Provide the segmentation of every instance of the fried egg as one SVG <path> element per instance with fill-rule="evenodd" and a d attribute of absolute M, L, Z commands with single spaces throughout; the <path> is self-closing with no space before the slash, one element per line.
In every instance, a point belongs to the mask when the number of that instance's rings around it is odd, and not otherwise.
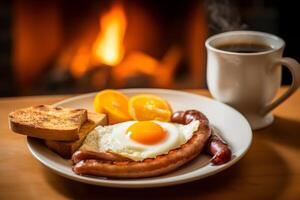
<path fill-rule="evenodd" d="M 84 149 L 102 152 L 109 152 L 117 154 L 135 161 L 141 161 L 147 158 L 154 158 L 159 155 L 167 154 L 171 150 L 177 148 L 188 141 L 192 137 L 194 132 L 198 129 L 200 122 L 196 120 L 186 125 L 156 121 L 129 121 L 109 126 L 99 126 L 96 128 L 88 135 L 81 148 Z"/>

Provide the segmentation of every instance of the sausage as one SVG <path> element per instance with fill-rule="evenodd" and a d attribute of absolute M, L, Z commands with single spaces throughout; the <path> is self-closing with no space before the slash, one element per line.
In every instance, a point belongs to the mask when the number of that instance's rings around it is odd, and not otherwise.
<path fill-rule="evenodd" d="M 91 160 L 91 159 L 107 161 L 128 161 L 129 159 L 123 157 L 112 153 L 106 152 L 96 152 L 84 150 L 77 150 L 72 156 L 72 160 L 73 164 L 75 164 L 83 160 Z"/>
<path fill-rule="evenodd" d="M 74 165 L 72 169 L 76 174 L 87 175 L 92 175 L 108 177 L 121 178 L 135 178 L 150 177 L 165 174 L 174 170 L 188 162 L 197 156 L 201 152 L 210 136 L 212 130 L 208 129 L 203 129 L 199 128 L 193 135 L 193 137 L 186 143 L 180 146 L 179 148 L 171 150 L 166 154 L 160 155 L 155 158 L 148 158 L 142 161 L 113 161 L 94 159 L 81 160 Z"/>
<path fill-rule="evenodd" d="M 208 128 L 209 124 L 209 122 L 207 118 L 204 114 L 199 111 L 195 110 L 188 110 L 184 111 L 178 111 L 173 113 L 171 117 L 171 122 L 182 124 L 186 125 L 187 124 L 194 120 L 199 120 L 200 122 L 200 127 L 203 128 Z"/>
<path fill-rule="evenodd" d="M 196 120 L 200 121 L 200 127 L 204 128 L 208 128 L 209 126 L 209 121 L 205 115 L 201 112 L 196 110 L 188 110 L 186 111 L 185 112 L 185 124 L 189 124 L 191 121 Z"/>
<path fill-rule="evenodd" d="M 185 124 L 185 112 L 183 111 L 176 111 L 178 112 L 174 112 L 171 117 L 171 121 L 175 123 L 181 124 Z"/>
<path fill-rule="evenodd" d="M 207 143 L 205 147 L 206 152 L 210 155 L 212 156 L 212 158 L 211 162 L 216 165 L 220 165 L 225 163 L 231 160 L 231 157 L 232 153 L 229 147 L 220 136 L 219 136 L 214 132 L 213 132 Z M 200 127 L 207 127 L 209 126 L 209 122 L 205 115 L 199 111 L 195 110 L 188 110 L 184 111 L 180 111 L 174 112 L 172 116 L 171 117 L 171 121 L 175 123 L 184 124 L 188 124 L 192 121 L 195 120 L 199 120 L 200 122 Z"/>
<path fill-rule="evenodd" d="M 208 154 L 212 156 L 212 158 L 211 162 L 216 165 L 220 165 L 226 163 L 231 160 L 231 157 L 232 153 L 228 145 L 224 142 L 223 143 L 223 139 L 218 136 L 213 132 L 210 138 L 207 143 L 206 147 L 205 148 Z"/>

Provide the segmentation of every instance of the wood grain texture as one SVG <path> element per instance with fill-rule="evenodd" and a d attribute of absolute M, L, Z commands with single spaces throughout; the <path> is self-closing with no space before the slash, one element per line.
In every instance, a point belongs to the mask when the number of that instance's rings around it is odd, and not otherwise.
<path fill-rule="evenodd" d="M 132 200 L 137 199 L 229 199 L 299 199 L 300 195 L 300 89 L 296 93 L 274 111 L 276 117 L 274 122 L 270 127 L 254 132 L 254 137 L 252 145 L 248 153 L 238 163 L 226 170 L 213 176 L 194 182 L 176 186 L 162 188 L 148 189 L 119 189 L 107 188 L 89 185 L 69 180 L 55 174 L 41 164 L 31 156 L 26 146 L 26 138 L 21 135 L 13 134 L 8 128 L 8 123 L 7 119 L 8 113 L 15 109 L 33 105 L 53 103 L 66 98 L 70 96 L 46 96 L 11 98 L 0 98 L 0 132 L 1 136 L 0 145 L 0 150 L 1 154 L 0 159 L 0 199 L 128 199 Z M 208 90 L 189 90 L 188 91 L 202 95 L 209 96 Z M 281 89 L 279 94 L 285 90 Z"/>

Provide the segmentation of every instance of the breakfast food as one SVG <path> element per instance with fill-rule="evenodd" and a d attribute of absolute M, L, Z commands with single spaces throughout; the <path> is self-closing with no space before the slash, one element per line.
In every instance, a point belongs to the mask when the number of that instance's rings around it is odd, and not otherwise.
<path fill-rule="evenodd" d="M 212 157 L 212 158 L 211 162 L 216 165 L 220 165 L 226 163 L 230 161 L 232 156 L 232 153 L 230 149 L 228 144 L 218 135 L 213 130 L 212 135 L 208 141 L 206 146 L 206 150 Z"/>
<path fill-rule="evenodd" d="M 128 107 L 130 116 L 135 120 L 141 120 L 139 121 L 148 120 L 153 120 L 166 121 L 166 122 L 170 121 L 171 116 L 172 114 L 172 110 L 170 106 L 167 101 L 159 97 L 154 95 L 144 94 L 139 94 L 141 95 L 137 95 L 130 98 Z"/>
<path fill-rule="evenodd" d="M 79 151 L 75 152 L 72 158 L 74 165 L 73 169 L 75 173 L 80 174 L 122 178 L 135 178 L 155 176 L 170 172 L 191 160 L 199 154 L 206 143 L 211 133 L 210 127 L 207 119 L 204 115 L 200 115 L 204 117 L 199 120 L 192 120 L 189 124 L 185 125 L 155 121 L 131 121 L 111 126 L 98 128 L 89 134 L 83 144 Z"/>
<path fill-rule="evenodd" d="M 103 113 L 107 114 L 109 124 L 113 124 L 130 120 L 132 118 L 129 116 L 128 109 L 128 98 L 123 94 L 117 91 L 113 90 L 104 90 L 100 92 L 99 92 L 94 99 L 94 107 L 95 111 L 99 113 Z"/>
<path fill-rule="evenodd" d="M 160 155 L 155 158 L 149 158 L 142 161 L 112 161 L 93 159 L 81 160 L 73 165 L 73 171 L 78 174 L 87 175 L 92 175 L 109 177 L 122 178 L 139 178 L 155 176 L 165 174 L 174 170 L 185 164 L 197 156 L 201 151 L 210 134 L 208 130 L 201 130 L 194 132 L 193 137 L 186 143 L 182 145 L 178 148 L 171 150 L 166 154 Z"/>
<path fill-rule="evenodd" d="M 205 147 L 205 148 L 208 153 L 208 154 L 212 156 L 211 162 L 216 165 L 220 165 L 225 163 L 231 160 L 232 153 L 227 143 L 218 135 L 214 129 L 212 129 L 212 134 L 207 143 Z M 196 110 L 189 110 L 185 111 L 178 111 L 173 113 L 171 119 L 171 121 L 176 123 L 183 124 L 187 124 L 194 120 L 200 120 L 200 122 L 202 118 L 202 123 L 204 123 L 208 122 L 208 121 L 204 115 Z"/>
<path fill-rule="evenodd" d="M 100 125 L 105 125 L 107 124 L 107 120 L 106 115 L 97 113 L 89 112 L 88 113 L 88 119 L 82 126 L 79 131 L 78 136 L 79 134 L 79 139 L 74 141 L 68 141 L 70 142 L 63 141 L 45 140 L 45 143 L 49 148 L 57 153 L 63 157 L 68 159 L 71 158 L 72 154 L 79 148 L 84 140 L 88 134 L 90 132 L 95 128 Z"/>
<path fill-rule="evenodd" d="M 33 137 L 49 140 L 69 141 L 73 141 L 79 139 L 78 133 L 81 126 L 87 119 L 87 110 L 83 109 L 76 109 L 57 107 L 49 105 L 40 105 L 32 107 L 20 109 L 10 113 L 9 116 L 9 122 L 11 130 L 17 133 L 22 134 Z"/>
<path fill-rule="evenodd" d="M 185 111 L 178 111 L 173 113 L 171 117 L 171 121 L 175 123 L 182 124 L 188 124 L 192 121 L 195 120 L 199 120 L 200 122 L 203 126 L 207 126 L 209 125 L 208 122 L 209 122 L 207 118 L 204 114 L 199 111 L 195 110 L 187 110 Z"/>
<path fill-rule="evenodd" d="M 17 110 L 9 114 L 10 127 L 15 132 L 42 139 L 47 147 L 66 159 L 72 159 L 73 166 L 71 170 L 80 175 L 91 175 L 118 178 L 141 178 L 161 175 L 172 171 L 194 159 L 204 149 L 211 155 L 213 164 L 222 164 L 231 160 L 231 152 L 227 144 L 213 130 L 204 114 L 196 110 L 190 110 L 173 112 L 171 107 L 165 99 L 151 94 L 139 94 L 129 98 L 120 92 L 113 90 L 103 90 L 96 95 L 93 103 L 96 113 L 88 112 L 84 109 L 74 109 L 43 105 Z"/>
<path fill-rule="evenodd" d="M 136 95 L 130 98 L 130 99 L 119 91 L 107 89 L 99 92 L 94 99 L 94 108 L 96 112 L 100 113 L 104 113 L 108 115 L 108 121 L 110 125 L 131 120 L 140 120 L 138 121 L 149 120 L 170 121 L 172 113 L 172 110 L 170 106 L 167 101 L 157 96 L 149 94 L 142 94 Z"/>
<path fill-rule="evenodd" d="M 135 161 L 141 161 L 147 158 L 154 158 L 159 155 L 165 154 L 170 150 L 176 148 L 185 143 L 192 137 L 194 132 L 198 130 L 199 125 L 199 121 L 194 121 L 187 125 L 174 124 L 165 122 L 155 121 L 130 121 L 108 126 L 98 127 L 89 134 L 81 147 L 81 149 L 99 152 L 110 152 Z"/>

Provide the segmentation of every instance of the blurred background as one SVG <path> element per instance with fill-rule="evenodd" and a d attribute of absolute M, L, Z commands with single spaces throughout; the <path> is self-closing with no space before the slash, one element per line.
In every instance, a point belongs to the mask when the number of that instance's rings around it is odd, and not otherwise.
<path fill-rule="evenodd" d="M 106 88 L 153 87 L 182 89 L 183 88 L 206 88 L 206 56 L 204 44 L 207 37 L 224 31 L 246 29 L 262 31 L 275 34 L 283 38 L 287 43 L 285 54 L 300 60 L 300 54 L 298 50 L 300 44 L 298 27 L 297 1 L 253 0 L 246 1 L 230 0 L 188 0 L 184 1 L 176 0 L 153 1 L 137 0 L 124 1 L 108 0 L 71 1 L 63 0 L 46 0 L 42 1 L 28 0 L 14 0 L 10 1 L 2 0 L 0 4 L 0 96 L 8 96 L 81 93 L 100 90 Z M 288 70 L 283 69 L 283 84 L 289 84 L 291 80 Z"/>

